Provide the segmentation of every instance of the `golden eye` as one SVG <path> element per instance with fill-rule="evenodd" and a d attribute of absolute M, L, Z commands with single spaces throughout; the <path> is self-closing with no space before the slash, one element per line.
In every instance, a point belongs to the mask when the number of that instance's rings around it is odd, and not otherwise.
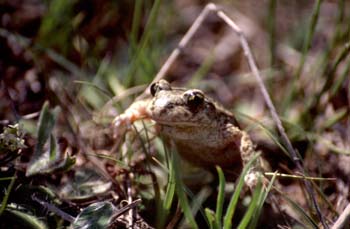
<path fill-rule="evenodd" d="M 193 90 L 185 92 L 184 96 L 187 104 L 191 110 L 195 109 L 199 106 L 203 104 L 204 100 L 204 95 L 201 91 L 197 90 Z"/>

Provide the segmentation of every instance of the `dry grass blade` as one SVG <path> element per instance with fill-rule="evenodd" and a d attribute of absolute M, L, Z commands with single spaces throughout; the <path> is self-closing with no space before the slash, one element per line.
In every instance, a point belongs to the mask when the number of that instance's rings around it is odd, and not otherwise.
<path fill-rule="evenodd" d="M 33 194 L 32 199 L 44 207 L 48 210 L 63 218 L 65 220 L 72 223 L 73 221 L 74 223 L 75 218 L 67 213 L 63 211 L 54 205 L 44 201 L 38 198 L 34 195 Z"/>
<path fill-rule="evenodd" d="M 345 227 L 347 222 L 349 222 L 350 216 L 350 205 L 349 203 L 337 220 L 331 228 L 332 229 L 340 229 Z"/>
<path fill-rule="evenodd" d="M 141 199 L 136 199 L 138 200 L 135 200 L 131 202 L 127 205 L 117 210 L 112 217 L 113 218 L 117 218 L 121 215 L 130 210 L 135 208 L 135 207 L 141 203 Z"/>

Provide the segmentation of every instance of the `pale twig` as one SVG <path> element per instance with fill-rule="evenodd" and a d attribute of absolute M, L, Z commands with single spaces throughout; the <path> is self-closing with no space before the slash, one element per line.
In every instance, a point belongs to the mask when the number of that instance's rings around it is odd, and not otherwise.
<path fill-rule="evenodd" d="M 202 11 L 198 17 L 196 19 L 190 28 L 186 33 L 179 43 L 177 47 L 173 50 L 171 54 L 161 68 L 155 77 L 153 81 L 154 82 L 156 82 L 163 78 L 170 67 L 171 65 L 179 55 L 181 51 L 187 44 L 191 39 L 195 33 L 199 28 L 202 24 L 204 20 L 211 11 L 211 8 L 209 4 L 202 10 Z"/>
<path fill-rule="evenodd" d="M 129 181 L 133 180 L 133 174 L 131 173 L 128 174 L 129 179 L 126 180 L 127 185 L 127 189 L 128 201 L 129 205 L 132 204 L 132 195 L 131 182 Z M 134 208 L 130 208 L 130 211 L 128 213 L 128 228 L 133 228 L 134 224 L 134 215 L 135 213 Z"/>
<path fill-rule="evenodd" d="M 125 98 L 130 96 L 141 92 L 145 90 L 146 86 L 144 85 L 140 85 L 138 86 L 134 86 L 136 87 L 129 88 L 120 94 L 115 96 L 111 99 L 104 105 L 102 109 L 104 109 L 106 107 L 108 108 L 112 106 L 112 104 L 114 104 L 118 102 L 123 100 Z"/>
<path fill-rule="evenodd" d="M 350 219 L 350 203 L 349 203 L 331 228 L 332 229 L 339 229 L 344 228 L 346 224 Z"/>
<path fill-rule="evenodd" d="M 249 46 L 247 41 L 241 29 L 235 24 L 233 20 L 228 17 L 223 11 L 217 8 L 215 4 L 211 3 L 207 5 L 214 11 L 216 11 L 217 15 L 227 23 L 234 31 L 238 35 L 245 55 L 248 61 L 249 66 L 258 83 L 261 92 L 263 96 L 267 106 L 281 136 L 282 140 L 284 144 L 287 148 L 290 155 L 300 171 L 304 174 L 305 172 L 300 162 L 300 158 L 294 149 L 285 131 L 281 121 L 278 115 L 270 97 L 265 86 L 256 64 Z M 325 223 L 322 215 L 318 205 L 314 196 L 313 190 L 311 184 L 306 180 L 304 180 L 305 187 L 311 199 L 316 210 L 318 216 L 324 228 L 328 228 L 327 224 Z"/>
<path fill-rule="evenodd" d="M 264 175 L 267 176 L 276 176 L 285 178 L 300 179 L 312 180 L 321 181 L 336 181 L 336 178 L 330 178 L 314 177 L 302 176 L 298 175 L 294 175 L 279 173 L 265 172 Z"/>
<path fill-rule="evenodd" d="M 208 4 L 202 11 L 198 17 L 196 19 L 192 25 L 180 41 L 178 45 L 172 52 L 159 71 L 151 83 L 156 82 L 163 78 L 173 63 L 177 58 L 196 32 L 200 27 L 207 16 L 212 10 L 210 6 L 210 4 Z M 147 90 L 142 94 L 136 99 L 140 99 L 144 97 L 149 90 Z"/>

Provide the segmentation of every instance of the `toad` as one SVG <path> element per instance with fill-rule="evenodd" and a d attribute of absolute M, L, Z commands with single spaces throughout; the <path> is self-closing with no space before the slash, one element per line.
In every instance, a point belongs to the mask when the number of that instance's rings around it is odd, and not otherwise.
<path fill-rule="evenodd" d="M 175 147 L 176 151 L 186 160 L 195 165 L 205 168 L 212 168 L 216 165 L 221 166 L 224 171 L 237 171 L 236 168 L 241 164 L 245 165 L 255 154 L 254 144 L 249 136 L 244 130 L 240 129 L 239 125 L 232 113 L 227 110 L 217 102 L 198 89 L 189 89 L 173 87 L 164 79 L 150 85 L 151 99 L 137 101 L 130 106 L 126 111 L 115 118 L 113 122 L 117 134 L 137 120 L 146 118 L 153 120 L 156 124 L 157 131 L 165 138 L 167 143 Z M 255 175 L 260 169 L 257 161 L 245 178 L 246 183 L 251 182 L 256 183 Z"/>

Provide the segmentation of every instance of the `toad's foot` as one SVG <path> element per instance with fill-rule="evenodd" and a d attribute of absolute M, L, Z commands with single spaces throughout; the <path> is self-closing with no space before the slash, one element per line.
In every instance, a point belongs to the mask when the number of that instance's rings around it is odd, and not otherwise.
<path fill-rule="evenodd" d="M 126 131 L 130 130 L 133 123 L 139 119 L 148 118 L 147 111 L 147 107 L 148 101 L 142 100 L 140 101 L 134 102 L 125 112 L 116 117 L 113 121 L 113 125 L 114 131 L 113 137 L 117 139 L 121 138 L 125 135 Z"/>
<path fill-rule="evenodd" d="M 123 114 L 120 115 L 116 117 L 113 121 L 113 137 L 117 139 L 121 138 L 125 135 L 126 131 L 130 129 L 131 127 L 131 120 L 129 116 L 123 113 Z"/>

